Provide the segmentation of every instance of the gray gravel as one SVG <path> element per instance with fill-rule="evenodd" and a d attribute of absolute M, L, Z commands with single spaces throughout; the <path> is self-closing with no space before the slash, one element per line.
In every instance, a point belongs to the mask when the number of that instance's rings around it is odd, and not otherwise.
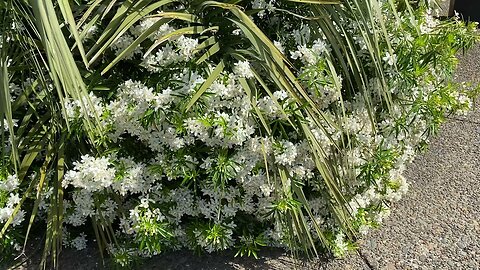
<path fill-rule="evenodd" d="M 439 0 L 439 5 L 441 9 L 441 15 L 446 16 L 448 14 L 450 3 L 449 5 L 450 1 L 448 0 L 441 0 L 440 2 Z"/>

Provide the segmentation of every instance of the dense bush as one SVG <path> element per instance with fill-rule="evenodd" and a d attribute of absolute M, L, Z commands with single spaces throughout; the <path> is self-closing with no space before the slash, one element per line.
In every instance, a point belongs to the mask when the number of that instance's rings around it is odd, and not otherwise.
<path fill-rule="evenodd" d="M 340 4 L 326 5 L 304 1 L 233 1 L 236 5 L 211 1 L 118 1 L 114 4 L 81 1 L 75 7 L 76 23 L 62 13 L 72 26 L 81 29 L 77 39 L 78 52 L 59 56 L 50 48 L 48 26 L 36 37 L 33 29 L 42 29 L 41 23 L 27 24 L 28 18 L 40 16 L 43 4 L 29 6 L 20 1 L 11 1 L 3 7 L 3 13 L 12 8 L 18 15 L 4 25 L 2 59 L 4 100 L 12 100 L 5 115 L 0 183 L 0 224 L 4 224 L 0 252 L 21 248 L 21 239 L 30 227 L 26 219 L 29 215 L 47 223 L 46 257 L 64 246 L 83 249 L 88 241 L 96 237 L 99 245 L 119 265 L 126 266 L 137 257 L 151 256 L 164 251 L 184 248 L 209 252 L 234 248 L 241 255 L 255 255 L 261 246 L 277 246 L 314 255 L 325 251 L 341 257 L 354 248 L 357 237 L 380 224 L 389 213 L 389 205 L 408 191 L 408 184 L 402 173 L 417 152 L 423 149 L 447 114 L 467 112 L 472 106 L 473 87 L 452 83 L 451 78 L 456 65 L 455 53 L 471 46 L 475 40 L 475 24 L 466 25 L 457 18 L 441 22 L 434 17 L 435 7 L 420 1 L 413 6 L 403 1 L 349 0 Z M 30 56 L 11 57 L 22 47 L 30 49 Z M 71 74 L 61 68 L 63 63 L 73 63 Z M 38 38 L 40 46 L 28 43 Z M 47 12 L 55 7 L 45 4 Z"/>

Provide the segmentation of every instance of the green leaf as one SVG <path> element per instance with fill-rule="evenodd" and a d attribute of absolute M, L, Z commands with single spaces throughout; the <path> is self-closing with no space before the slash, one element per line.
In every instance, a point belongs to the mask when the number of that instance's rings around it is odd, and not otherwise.
<path fill-rule="evenodd" d="M 145 52 L 145 57 L 149 55 L 154 49 L 166 41 L 172 38 L 184 35 L 202 34 L 205 30 L 206 31 L 213 29 L 213 27 L 208 28 L 201 26 L 190 26 L 192 27 L 187 27 L 179 29 L 176 30 L 172 32 L 158 38 L 153 45 L 151 45 L 149 49 Z"/>
<path fill-rule="evenodd" d="M 89 62 L 91 64 L 108 48 L 117 40 L 134 24 L 147 16 L 147 15 L 165 5 L 175 2 L 175 0 L 166 0 L 158 1 L 148 5 L 149 1 L 130 1 L 132 0 L 124 2 L 106 28 L 93 47 L 88 51 L 87 56 L 92 56 Z"/>
<path fill-rule="evenodd" d="M 222 59 L 219 63 L 199 89 L 193 96 L 189 102 L 186 106 L 185 111 L 188 111 L 197 101 L 205 92 L 220 75 L 222 72 L 225 66 L 223 61 Z"/>

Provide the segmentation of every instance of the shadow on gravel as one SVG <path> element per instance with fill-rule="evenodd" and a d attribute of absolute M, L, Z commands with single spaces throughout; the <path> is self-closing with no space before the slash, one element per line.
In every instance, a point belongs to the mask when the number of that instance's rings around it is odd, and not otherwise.
<path fill-rule="evenodd" d="M 247 257 L 235 257 L 235 251 L 227 251 L 208 254 L 197 255 L 190 251 L 185 250 L 165 253 L 151 258 L 140 261 L 130 269 L 153 270 L 175 270 L 179 269 L 184 270 L 203 270 L 260 269 L 282 270 L 291 269 L 319 269 L 319 265 L 323 264 L 331 260 L 330 258 L 324 258 L 311 261 L 306 258 L 296 260 L 288 253 L 281 249 L 275 248 L 267 248 L 260 250 L 258 259 Z M 100 259 L 100 255 L 96 246 L 89 245 L 87 249 L 79 251 L 68 249 L 62 250 L 60 257 L 60 269 L 79 270 L 116 269 L 107 264 L 104 266 Z M 41 251 L 33 253 L 29 258 L 25 257 L 20 258 L 16 261 L 17 265 L 5 269 L 37 269 L 41 258 Z M 21 265 L 18 264 L 23 261 Z"/>

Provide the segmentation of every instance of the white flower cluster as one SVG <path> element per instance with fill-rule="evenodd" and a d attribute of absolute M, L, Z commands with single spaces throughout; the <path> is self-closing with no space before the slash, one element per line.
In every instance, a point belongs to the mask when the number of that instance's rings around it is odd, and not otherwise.
<path fill-rule="evenodd" d="M 88 240 L 86 238 L 86 234 L 84 233 L 79 233 L 81 234 L 77 237 L 71 240 L 70 245 L 77 250 L 82 250 L 86 248 Z"/>
<path fill-rule="evenodd" d="M 278 150 L 276 148 L 275 155 L 275 159 L 277 163 L 284 165 L 292 165 L 292 164 L 295 160 L 297 156 L 297 149 L 295 145 L 291 142 L 285 141 L 279 145 Z"/>
<path fill-rule="evenodd" d="M 159 21 L 159 19 L 157 18 L 148 18 L 144 20 L 143 20 L 137 25 L 133 26 L 130 28 L 130 32 L 133 36 L 138 37 L 143 33 L 150 29 L 153 25 Z M 152 41 L 157 39 L 160 37 L 170 33 L 174 31 L 175 29 L 166 23 L 164 23 L 159 27 L 155 30 L 156 31 L 149 36 L 149 37 Z"/>
<path fill-rule="evenodd" d="M 324 54 L 328 52 L 328 48 L 324 40 L 320 39 L 317 39 L 310 48 L 305 44 L 297 46 L 297 50 L 290 53 L 291 58 L 295 60 L 299 59 L 306 65 L 315 65 L 318 61 L 323 55 Z"/>
<path fill-rule="evenodd" d="M 130 46 L 135 40 L 134 37 L 127 33 L 125 33 L 117 39 L 116 39 L 112 45 L 112 48 L 117 56 Z M 140 47 L 136 47 L 134 51 L 124 57 L 124 59 L 132 59 L 136 54 L 140 54 L 142 53 L 141 49 L 143 49 Z"/>
<path fill-rule="evenodd" d="M 396 56 L 395 54 L 391 54 L 388 52 L 386 52 L 384 57 L 382 58 L 385 63 L 386 63 L 390 66 L 391 66 L 395 65 L 396 61 Z"/>
<path fill-rule="evenodd" d="M 151 188 L 152 183 L 155 181 L 154 175 L 147 170 L 144 164 L 135 162 L 130 158 L 118 158 L 113 157 L 109 158 L 104 157 L 96 158 L 84 154 L 79 162 L 74 162 L 74 168 L 66 173 L 62 185 L 66 188 L 72 186 L 77 189 L 73 192 L 72 201 L 65 201 L 66 211 L 65 223 L 75 226 L 79 226 L 83 225 L 88 217 L 93 217 L 97 218 L 101 215 L 103 220 L 113 222 L 117 216 L 118 204 L 109 198 L 99 199 L 97 195 L 111 189 L 124 197 L 128 194 L 132 194 L 148 192 Z"/>
<path fill-rule="evenodd" d="M 17 175 L 7 175 L 6 179 L 0 177 L 0 224 L 5 223 L 13 214 L 17 205 L 20 203 L 21 198 L 18 192 L 19 180 Z M 15 214 L 11 223 L 13 227 L 20 225 L 23 221 L 25 217 L 25 211 L 21 209 Z"/>
<path fill-rule="evenodd" d="M 7 192 L 12 192 L 16 190 L 20 184 L 17 175 L 8 175 L 4 180 L 0 182 L 0 190 Z"/>
<path fill-rule="evenodd" d="M 254 76 L 254 75 L 250 67 L 250 65 L 248 61 L 240 61 L 236 63 L 235 62 L 234 72 L 237 76 L 245 78 L 253 78 Z"/>
<path fill-rule="evenodd" d="M 252 8 L 258 10 L 259 10 L 257 14 L 259 17 L 260 18 L 264 18 L 268 12 L 269 13 L 276 11 L 275 10 L 275 5 L 277 1 L 278 0 L 271 0 L 267 1 L 263 0 L 253 0 L 252 3 Z"/>
<path fill-rule="evenodd" d="M 345 236 L 342 232 L 338 232 L 335 237 L 333 250 L 334 256 L 339 257 L 343 257 L 349 251 L 348 242 L 345 241 Z"/>
<path fill-rule="evenodd" d="M 71 185 L 82 189 L 88 192 L 94 192 L 105 188 L 111 185 L 115 177 L 115 169 L 110 167 L 110 163 L 108 159 L 104 157 L 100 158 L 95 158 L 88 155 L 83 155 L 80 162 L 74 162 L 75 169 L 68 171 L 65 175 L 64 181 L 61 183 L 64 187 Z"/>
<path fill-rule="evenodd" d="M 188 61 L 194 56 L 196 49 L 198 45 L 198 40 L 181 35 L 175 39 L 166 42 L 168 43 L 160 49 L 155 52 L 148 55 L 144 58 L 142 64 L 148 71 L 153 72 L 159 72 L 171 65 L 179 63 Z M 172 31 L 167 25 L 168 29 L 160 31 L 163 33 L 157 33 L 160 35 Z"/>
<path fill-rule="evenodd" d="M 420 25 L 420 30 L 422 34 L 426 34 L 430 33 L 435 30 L 435 28 L 439 23 L 439 21 L 434 18 L 432 9 L 428 9 L 425 15 L 424 20 Z"/>
<path fill-rule="evenodd" d="M 77 118 L 81 119 L 85 117 L 89 117 L 93 118 L 97 117 L 101 117 L 103 112 L 103 107 L 101 104 L 101 99 L 95 96 L 91 91 L 87 97 L 82 97 L 81 100 L 77 100 L 67 99 L 65 103 L 66 114 L 70 120 Z"/>
<path fill-rule="evenodd" d="M 209 185 L 203 186 L 201 190 L 201 199 L 186 188 L 163 189 L 156 178 L 149 177 L 145 166 L 130 159 L 116 158 L 111 161 L 105 157 L 97 158 L 83 156 L 81 161 L 74 163 L 75 167 L 66 174 L 64 185 L 71 185 L 77 188 L 72 199 L 73 204 L 71 210 L 67 210 L 66 222 L 75 226 L 83 224 L 87 217 L 95 217 L 95 194 L 110 187 L 118 194 L 124 196 L 129 194 L 150 192 L 150 199 L 159 204 L 170 205 L 169 209 L 157 210 L 140 206 L 143 202 L 132 209 L 128 220 L 122 219 L 122 226 L 125 233 L 137 233 L 140 222 L 146 222 L 145 218 L 156 217 L 155 221 L 165 221 L 180 226 L 183 217 L 201 217 L 218 222 L 223 222 L 235 217 L 240 211 L 259 217 L 267 216 L 270 206 L 275 200 L 275 186 L 271 178 L 276 172 L 266 172 L 267 168 L 257 171 L 257 167 L 265 162 L 265 156 L 272 169 L 276 163 L 286 167 L 290 177 L 301 179 L 313 179 L 315 166 L 307 142 L 294 143 L 289 141 L 277 141 L 270 138 L 255 136 L 255 121 L 250 111 L 251 103 L 238 81 L 239 76 L 229 73 L 213 83 L 209 90 L 210 95 L 205 98 L 206 110 L 200 115 L 196 114 L 184 115 L 182 127 L 186 133 L 179 133 L 178 128 L 164 120 L 173 118 L 178 112 L 176 108 L 183 102 L 178 96 L 191 94 L 204 80 L 196 74 L 180 74 L 176 76 L 180 80 L 168 90 L 154 90 L 139 82 L 128 81 L 120 86 L 116 98 L 103 108 L 109 116 L 106 125 L 112 128 L 111 138 L 121 142 L 123 134 L 129 134 L 137 138 L 157 154 L 155 159 L 149 162 L 161 168 L 167 179 L 172 180 L 199 169 L 213 178 L 217 170 L 223 170 L 225 175 L 219 181 L 237 181 L 241 188 L 228 187 L 220 191 Z M 179 157 L 171 154 L 193 147 L 196 142 L 200 142 L 213 149 L 217 147 L 235 149 L 231 155 L 211 155 L 200 163 L 197 158 L 190 156 Z M 231 246 L 231 239 L 224 242 L 206 241 L 204 233 L 197 233 L 199 244 L 210 251 Z M 141 121 L 149 111 L 160 112 L 159 124 L 153 126 L 142 125 Z M 273 95 L 277 103 L 288 99 L 288 94 L 283 91 L 276 91 Z M 226 240 L 231 236 L 231 230 L 226 229 Z M 150 191 L 155 182 L 157 191 Z M 103 214 L 111 212 L 115 210 L 104 210 Z M 180 235 L 186 234 L 180 230 L 176 233 Z M 120 175 L 121 180 L 115 180 Z M 196 152 L 189 152 L 195 156 Z M 114 205 L 108 209 L 115 209 Z"/>

